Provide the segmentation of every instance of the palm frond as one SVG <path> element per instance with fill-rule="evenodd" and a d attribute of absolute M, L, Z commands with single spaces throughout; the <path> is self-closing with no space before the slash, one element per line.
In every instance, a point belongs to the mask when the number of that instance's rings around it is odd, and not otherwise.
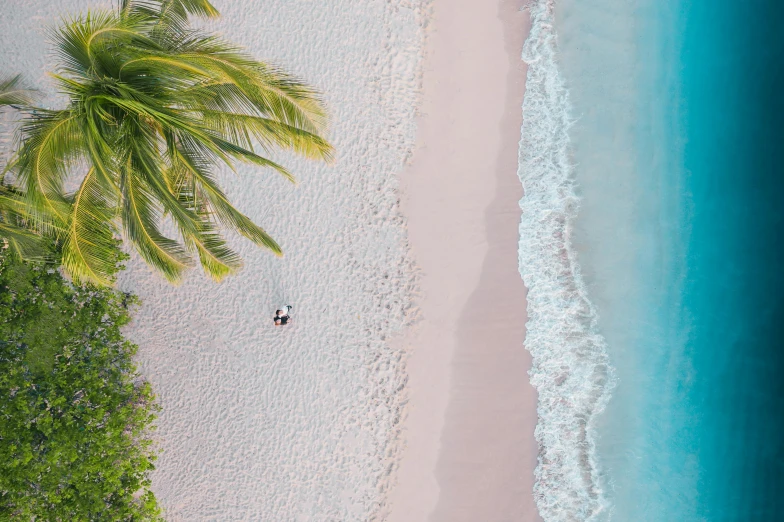
<path fill-rule="evenodd" d="M 246 148 L 252 148 L 252 142 L 248 139 L 251 135 L 265 150 L 270 151 L 277 147 L 295 152 L 311 159 L 319 159 L 327 161 L 332 160 L 333 148 L 325 139 L 318 135 L 269 118 L 251 115 L 212 110 L 203 110 L 199 113 L 202 120 L 206 126 L 220 135 L 225 140 L 240 144 Z"/>
<path fill-rule="evenodd" d="M 111 285 L 114 269 L 114 252 L 116 248 L 114 238 L 116 232 L 113 222 L 117 214 L 116 198 L 106 192 L 99 180 L 96 171 L 93 167 L 86 175 L 77 191 L 70 197 L 71 211 L 67 224 L 65 238 L 62 249 L 62 264 L 76 282 L 91 282 L 101 285 Z"/>
<path fill-rule="evenodd" d="M 242 265 L 242 261 L 238 254 L 229 247 L 226 242 L 207 215 L 203 215 L 198 233 L 183 232 L 183 236 L 187 246 L 197 252 L 201 265 L 207 274 L 217 281 L 237 271 Z"/>
<path fill-rule="evenodd" d="M 183 59 L 188 59 L 211 71 L 215 83 L 206 83 L 204 87 L 211 88 L 214 96 L 220 97 L 228 94 L 235 99 L 240 95 L 246 104 L 252 106 L 259 115 L 271 117 L 282 123 L 314 133 L 322 133 L 327 123 L 327 116 L 318 94 L 309 86 L 280 70 L 250 59 L 230 48 L 221 51 L 219 46 L 212 45 L 217 49 L 209 53 L 201 50 L 184 53 L 180 55 Z"/>
<path fill-rule="evenodd" d="M 275 240 L 262 228 L 257 225 L 249 218 L 236 209 L 230 202 L 228 198 L 209 173 L 204 167 L 204 161 L 197 152 L 188 149 L 187 143 L 183 143 L 175 149 L 172 153 L 176 165 L 188 172 L 199 189 L 211 211 L 224 226 L 231 228 L 257 245 L 268 249 L 277 255 L 282 255 L 282 250 Z"/>
<path fill-rule="evenodd" d="M 160 231 L 158 225 L 161 221 L 162 213 L 148 187 L 129 169 L 123 180 L 123 207 L 122 216 L 124 229 L 127 236 L 148 264 L 157 270 L 172 282 L 178 282 L 184 270 L 192 264 L 186 250 L 177 242 L 169 238 L 164 237 Z"/>
<path fill-rule="evenodd" d="M 43 220 L 46 213 L 65 223 L 68 210 L 63 194 L 63 184 L 68 174 L 68 168 L 78 160 L 83 153 L 82 135 L 77 115 L 69 111 L 53 111 L 35 110 L 24 122 L 20 131 L 23 141 L 15 167 L 19 181 L 32 208 L 40 214 Z"/>
<path fill-rule="evenodd" d="M 25 197 L 24 193 L 20 192 L 8 185 L 0 184 L 0 215 L 4 221 L 21 224 L 27 229 L 36 234 L 58 237 L 63 233 L 65 229 L 63 224 L 57 221 L 48 214 L 43 214 L 32 207 Z"/>
<path fill-rule="evenodd" d="M 215 18 L 219 16 L 217 9 L 207 0 L 123 0 L 121 7 L 121 13 L 126 13 L 141 12 L 165 21 L 170 17 L 175 15 L 187 18 L 188 15 L 199 16 L 205 18 Z"/>
<path fill-rule="evenodd" d="M 151 48 L 156 48 L 156 43 L 145 33 L 151 22 L 139 15 L 119 16 L 111 11 L 101 10 L 88 12 L 86 16 L 69 20 L 60 25 L 51 35 L 57 49 L 57 54 L 61 61 L 60 70 L 64 73 L 80 78 L 89 78 L 94 74 L 101 76 L 112 76 L 121 62 L 121 56 L 114 52 L 123 48 L 130 49 L 137 46 Z"/>
<path fill-rule="evenodd" d="M 5 184 L 5 175 L 10 169 L 15 168 L 18 162 L 18 157 L 10 160 L 0 175 L 0 249 L 4 250 L 13 255 L 26 259 L 43 259 L 46 255 L 44 240 L 41 236 L 42 223 L 37 223 L 29 205 L 18 191 Z M 32 103 L 31 91 L 23 86 L 21 76 L 19 75 L 10 78 L 0 79 L 0 106 L 26 106 Z"/>
<path fill-rule="evenodd" d="M 193 226 L 183 226 L 178 222 L 180 232 L 188 249 L 197 253 L 202 267 L 214 280 L 219 281 L 224 277 L 241 268 L 242 262 L 238 254 L 229 248 L 217 229 L 210 213 L 206 198 L 201 195 L 194 178 L 187 169 L 182 166 L 181 162 L 175 160 L 172 168 L 168 169 L 165 177 L 168 187 L 175 193 L 180 204 L 194 213 L 195 217 L 195 231 Z"/>
<path fill-rule="evenodd" d="M 41 234 L 41 230 L 33 219 L 29 207 L 19 193 L 7 185 L 0 185 L 0 250 L 4 250 L 12 255 L 29 260 L 41 260 L 47 258 L 47 250 L 45 246 L 45 241 Z"/>
<path fill-rule="evenodd" d="M 43 245 L 41 236 L 24 227 L 1 221 L 0 222 L 0 252 L 6 251 L 13 255 L 26 260 L 42 260 L 46 258 L 47 252 Z"/>
<path fill-rule="evenodd" d="M 189 17 L 217 17 L 218 12 L 209 0 L 122 0 L 117 11 L 95 11 L 65 22 L 53 34 L 61 65 L 54 76 L 60 91 L 70 99 L 64 111 L 29 110 L 21 131 L 22 145 L 14 169 L 30 210 L 25 218 L 39 227 L 48 226 L 62 241 L 64 265 L 76 280 L 110 284 L 115 236 L 120 230 L 142 257 L 171 281 L 178 281 L 197 255 L 204 270 L 217 280 L 239 269 L 242 261 L 220 234 L 220 228 L 229 228 L 279 255 L 281 247 L 262 229 L 232 205 L 213 177 L 212 170 L 221 162 L 233 169 L 238 161 L 273 169 L 294 182 L 293 173 L 267 155 L 281 148 L 312 159 L 329 161 L 334 151 L 324 136 L 328 117 L 319 94 L 305 83 L 279 69 L 258 61 L 224 39 L 189 27 Z M 90 167 L 77 192 L 65 196 L 63 190 L 69 171 L 86 163 Z M 167 221 L 176 227 L 178 238 L 167 238 L 161 230 Z"/>
<path fill-rule="evenodd" d="M 188 16 L 198 16 L 204 18 L 215 18 L 219 16 L 217 9 L 207 0 L 130 0 L 121 9 L 121 15 L 126 16 L 133 14 L 141 15 L 154 22 L 154 26 L 150 34 L 158 43 L 166 47 L 170 47 L 186 34 L 188 30 Z"/>
<path fill-rule="evenodd" d="M 181 24 L 186 24 L 188 15 L 199 16 L 205 18 L 216 18 L 220 15 L 215 7 L 207 0 L 162 0 L 158 18 L 164 23 L 169 23 L 176 21 Z"/>
<path fill-rule="evenodd" d="M 10 78 L 0 78 L 0 106 L 11 105 L 27 105 L 32 103 L 32 95 L 31 91 L 23 86 L 21 76 L 21 74 Z"/>

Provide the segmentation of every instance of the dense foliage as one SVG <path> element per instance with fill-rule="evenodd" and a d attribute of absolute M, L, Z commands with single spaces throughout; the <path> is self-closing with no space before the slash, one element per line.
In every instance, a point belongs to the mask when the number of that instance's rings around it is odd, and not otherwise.
<path fill-rule="evenodd" d="M 6 181 L 5 176 L 10 158 L 3 157 L 0 175 L 0 247 L 8 254 L 30 258 L 40 257 L 44 251 L 43 240 L 35 229 L 35 220 L 31 219 L 30 210 L 19 190 L 11 184 Z M 30 91 L 22 86 L 20 76 L 10 77 L 0 77 L 0 109 L 24 107 L 31 103 Z"/>
<path fill-rule="evenodd" d="M 0 520 L 41 520 L 76 521 L 99 520 L 159 520 L 159 511 L 155 497 L 148 489 L 154 458 L 149 431 L 157 410 L 150 386 L 141 380 L 131 359 L 136 347 L 124 338 L 120 330 L 130 319 L 127 307 L 135 301 L 133 297 L 114 290 L 69 284 L 57 270 L 40 265 L 25 264 L 10 256 L 0 257 Z"/>
<path fill-rule="evenodd" d="M 219 14 L 208 0 L 123 0 L 115 11 L 96 11 L 62 24 L 53 34 L 59 66 L 53 79 L 70 102 L 61 110 L 34 109 L 24 120 L 16 173 L 20 188 L 33 209 L 60 230 L 63 266 L 75 280 L 105 284 L 112 267 L 105 257 L 120 232 L 150 265 L 170 280 L 177 281 L 196 256 L 206 272 L 218 280 L 240 268 L 241 258 L 225 242 L 220 229 L 229 228 L 260 246 L 280 254 L 280 247 L 268 234 L 232 205 L 214 177 L 215 166 L 243 162 L 275 170 L 292 181 L 290 171 L 268 158 L 270 152 L 280 148 L 315 159 L 329 160 L 333 149 L 322 136 L 327 118 L 318 94 L 306 84 L 277 68 L 259 61 L 219 37 L 189 26 L 188 16 L 215 17 Z M 82 185 L 74 193 L 64 192 L 68 176 L 78 177 Z M 164 215 L 176 226 L 175 238 L 164 235 Z"/>

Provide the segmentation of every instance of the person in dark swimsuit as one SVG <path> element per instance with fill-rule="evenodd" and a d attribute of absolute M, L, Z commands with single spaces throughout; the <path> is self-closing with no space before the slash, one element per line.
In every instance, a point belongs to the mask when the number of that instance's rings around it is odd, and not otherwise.
<path fill-rule="evenodd" d="M 288 313 L 292 306 L 286 306 L 284 310 L 276 310 L 276 314 L 273 319 L 275 325 L 286 325 L 291 319 Z"/>

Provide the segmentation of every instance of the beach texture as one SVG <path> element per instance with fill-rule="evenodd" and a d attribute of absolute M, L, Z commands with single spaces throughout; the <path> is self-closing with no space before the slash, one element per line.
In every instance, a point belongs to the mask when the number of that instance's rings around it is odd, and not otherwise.
<path fill-rule="evenodd" d="M 417 3 L 373 1 L 359 5 L 348 0 L 323 3 L 276 1 L 219 4 L 223 17 L 215 27 L 258 57 L 281 64 L 322 91 L 333 121 L 329 136 L 337 152 L 334 164 L 326 167 L 290 158 L 278 158 L 300 177 L 297 187 L 270 173 L 248 168 L 224 177 L 229 195 L 239 208 L 275 235 L 286 254 L 282 260 L 239 242 L 246 266 L 240 274 L 217 286 L 196 273 L 180 288 L 172 288 L 135 262 L 121 284 L 138 292 L 145 303 L 134 324 L 133 337 L 140 345 L 141 366 L 160 396 L 163 409 L 159 433 L 163 452 L 154 484 L 171 520 L 365 521 L 383 517 L 385 493 L 398 457 L 401 392 L 404 386 L 403 350 L 391 342 L 409 320 L 414 278 L 398 203 L 395 173 L 401 169 L 412 148 L 423 18 Z M 284 304 L 294 305 L 292 325 L 274 328 L 271 313 Z"/>
<path fill-rule="evenodd" d="M 171 286 L 134 256 L 118 285 L 140 296 L 142 303 L 128 332 L 139 347 L 138 362 L 163 406 L 155 436 L 161 453 L 152 483 L 170 521 L 221 520 L 288 521 L 503 522 L 540 520 L 532 493 L 538 448 L 534 436 L 537 396 L 526 375 L 532 364 L 525 348 L 526 290 L 518 268 L 518 230 L 522 189 L 517 171 L 526 65 L 520 55 L 530 20 L 523 0 L 368 0 L 360 3 L 347 0 L 214 1 L 223 18 L 207 26 L 254 54 L 299 76 L 322 92 L 332 120 L 328 137 L 337 150 L 334 164 L 321 165 L 282 154 L 271 157 L 294 171 L 300 183 L 294 186 L 275 174 L 244 166 L 218 176 L 233 203 L 279 241 L 286 255 L 280 259 L 234 236 L 229 240 L 246 261 L 242 272 L 217 285 L 195 269 L 180 286 Z M 112 6 L 108 0 L 33 0 L 10 10 L 0 34 L 6 53 L 0 58 L 5 73 L 23 73 L 52 107 L 59 102 L 46 75 L 52 61 L 45 34 L 61 17 Z M 276 328 L 271 320 L 276 308 L 293 305 L 291 325 Z"/>
<path fill-rule="evenodd" d="M 526 69 L 520 55 L 530 19 L 522 1 L 435 0 L 428 28 L 421 114 L 418 119 L 417 146 L 411 166 L 402 174 L 403 202 L 413 254 L 421 270 L 421 322 L 406 337 L 412 353 L 408 365 L 411 398 L 405 432 L 407 444 L 392 505 L 391 522 L 538 521 L 532 491 L 537 451 L 533 433 L 536 422 L 536 394 L 526 376 L 532 362 L 524 347 L 526 292 L 517 267 L 517 243 L 522 187 L 516 173 Z"/>
<path fill-rule="evenodd" d="M 242 272 L 218 285 L 194 270 L 181 286 L 171 286 L 134 257 L 121 278 L 120 287 L 138 294 L 143 302 L 128 333 L 140 347 L 138 356 L 143 374 L 150 380 L 163 408 L 156 434 L 161 453 L 152 483 L 169 520 L 365 521 L 383 517 L 385 493 L 398 458 L 401 392 L 405 384 L 402 344 L 390 342 L 410 320 L 415 280 L 399 208 L 396 176 L 413 150 L 424 15 L 418 2 L 377 0 L 360 3 L 345 0 L 323 2 L 280 0 L 272 1 L 214 2 L 223 15 L 213 28 L 258 58 L 280 65 L 322 91 L 333 122 L 328 136 L 337 150 L 335 163 L 325 166 L 281 155 L 271 158 L 290 167 L 300 181 L 294 186 L 273 173 L 246 166 L 219 176 L 233 203 L 275 236 L 286 254 L 282 260 L 235 237 L 231 241 L 246 261 Z M 51 67 L 51 53 L 44 32 L 63 16 L 85 12 L 88 7 L 111 8 L 111 2 L 33 1 L 5 10 L 3 71 L 22 73 L 45 93 L 52 87 L 42 73 Z M 286 304 L 294 305 L 293 323 L 283 328 L 272 325 L 274 310 Z"/>

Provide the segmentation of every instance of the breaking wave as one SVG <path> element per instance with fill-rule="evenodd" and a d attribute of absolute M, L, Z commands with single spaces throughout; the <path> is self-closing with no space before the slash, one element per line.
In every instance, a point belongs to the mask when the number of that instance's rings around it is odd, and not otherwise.
<path fill-rule="evenodd" d="M 588 297 L 572 243 L 573 225 L 579 207 L 570 155 L 569 129 L 571 124 L 569 93 L 559 72 L 557 61 L 557 42 L 553 17 L 554 0 L 532 0 L 529 6 L 532 26 L 521 57 L 529 66 L 523 108 L 518 174 L 525 190 L 520 206 L 522 210 L 519 247 L 519 270 L 528 289 L 528 315 L 526 345 L 532 356 L 531 380 L 539 395 L 536 437 L 539 447 L 534 494 L 540 514 L 546 522 L 607 520 L 610 513 L 610 505 L 603 487 L 595 449 L 596 416 L 606 407 L 614 381 L 614 372 L 609 362 L 605 341 L 598 331 L 596 311 Z"/>

